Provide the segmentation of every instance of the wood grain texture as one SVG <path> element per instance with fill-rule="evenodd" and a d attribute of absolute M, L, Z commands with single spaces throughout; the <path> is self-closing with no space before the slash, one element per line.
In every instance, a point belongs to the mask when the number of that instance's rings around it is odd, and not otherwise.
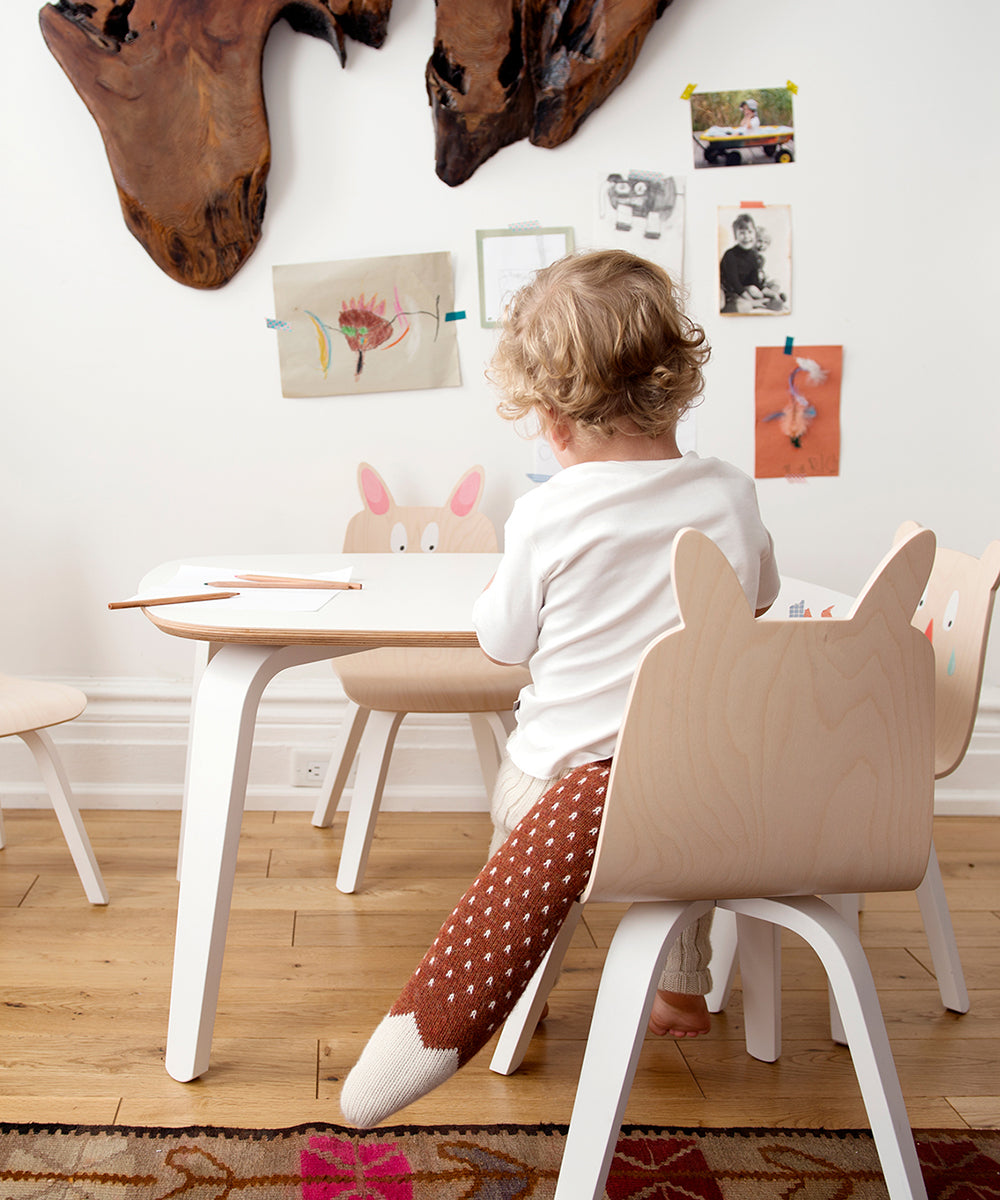
<path fill-rule="evenodd" d="M 174 280 L 194 288 L 219 288 L 233 277 L 253 251 L 261 235 L 270 160 L 270 140 L 261 79 L 262 54 L 271 27 L 282 17 L 297 30 L 329 41 L 343 65 L 347 37 L 378 47 L 386 36 L 391 0 L 54 0 L 39 12 L 43 38 L 100 128 L 126 225 L 158 266 Z M 651 25 L 671 0 L 575 0 L 559 6 L 537 0 L 442 0 L 436 6 L 435 45 L 425 73 L 435 127 L 437 173 L 447 184 L 459 184 L 501 147 L 526 136 L 542 147 L 564 142 L 629 73 Z"/>
<path fill-rule="evenodd" d="M 0 737 L 50 727 L 73 719 L 83 712 L 87 703 L 87 696 L 77 689 L 57 683 L 0 675 Z"/>
<path fill-rule="evenodd" d="M 481 164 L 504 146 L 526 137 L 534 144 L 550 148 L 565 142 L 630 72 L 649 30 L 671 0 L 573 0 L 559 6 L 539 0 L 440 0 L 436 7 L 435 47 L 426 69 L 426 82 L 435 124 L 437 176 L 453 187 L 467 180 Z"/>
<path fill-rule="evenodd" d="M 510 711 L 521 689 L 531 681 L 526 667 L 493 664 L 479 649 L 406 649 L 386 647 L 342 658 L 334 666 L 347 696 L 362 708 L 387 712 L 489 713 Z M 348 521 L 343 544 L 344 553 L 383 553 L 390 550 L 408 553 L 494 553 L 499 548 L 494 525 L 478 508 L 485 486 L 485 471 L 477 464 L 464 472 L 441 505 L 398 505 L 384 480 L 371 465 L 362 461 L 357 468 L 358 489 L 364 507 Z"/>
<path fill-rule="evenodd" d="M 80 905 L 78 881 L 54 816 L 46 810 L 9 811 L 10 848 L 0 853 L 0 940 L 4 947 L 4 993 L 0 1011 L 0 1090 L 5 1121 L 286 1126 L 308 1121 L 338 1121 L 339 1072 L 350 1066 L 426 947 L 428 929 L 437 928 L 469 880 L 455 877 L 455 863 L 486 856 L 490 822 L 485 813 L 383 813 L 362 897 L 339 894 L 318 843 L 337 861 L 344 824 L 339 815 L 331 829 L 315 830 L 305 813 L 246 813 L 243 838 L 254 853 L 240 860 L 222 991 L 212 1069 L 197 1083 L 180 1084 L 167 1077 L 162 1064 L 176 896 L 177 812 L 88 811 L 85 816 L 113 898 L 104 910 Z M 935 841 L 954 861 L 977 865 L 964 880 L 943 870 L 973 998 L 969 1014 L 943 1012 L 926 959 L 926 947 L 913 893 L 869 897 L 861 919 L 862 941 L 869 949 L 911 1122 L 916 1127 L 996 1126 L 1000 1107 L 995 1065 L 1000 1041 L 1000 983 L 994 963 L 1000 927 L 1000 899 L 988 865 L 1000 857 L 1000 820 L 943 816 L 935 821 Z M 628 1121 L 675 1125 L 855 1128 L 867 1122 L 848 1053 L 829 1042 L 826 982 L 812 952 L 794 938 L 785 949 L 784 1052 L 780 1065 L 755 1064 L 744 1054 L 740 989 L 707 1038 L 682 1045 L 647 1037 L 627 1113 Z M 602 958 L 620 906 L 589 904 L 550 1007 L 521 1072 L 506 1079 L 489 1072 L 489 1048 L 443 1088 L 408 1109 L 401 1120 L 420 1123 L 568 1121 Z M 408 853 L 419 856 L 425 882 L 399 887 L 399 860 Z M 298 851 L 308 876 L 291 881 L 272 872 L 277 853 L 291 862 Z M 30 886 L 4 891 L 3 882 L 24 873 Z M 282 954 L 280 977 L 270 973 L 267 955 Z"/>
<path fill-rule="evenodd" d="M 343 63 L 345 35 L 379 46 L 384 38 L 391 0 L 139 0 L 80 2 L 60 0 L 40 10 L 42 37 L 97 122 L 103 138 L 126 224 L 161 270 L 179 282 L 197 288 L 216 288 L 228 282 L 251 254 L 260 237 L 270 162 L 270 143 L 261 80 L 261 61 L 267 36 L 275 22 L 284 17 L 295 29 L 329 41 Z"/>
<path fill-rule="evenodd" d="M 734 572 L 710 539 L 690 529 L 675 539 L 673 575 L 683 624 L 653 642 L 637 669 L 616 754 L 595 866 L 585 898 L 686 900 L 898 890 L 921 883 L 929 855 L 933 797 L 933 652 L 910 622 L 930 570 L 935 540 L 927 530 L 915 533 L 886 556 L 846 620 L 755 621 Z"/>

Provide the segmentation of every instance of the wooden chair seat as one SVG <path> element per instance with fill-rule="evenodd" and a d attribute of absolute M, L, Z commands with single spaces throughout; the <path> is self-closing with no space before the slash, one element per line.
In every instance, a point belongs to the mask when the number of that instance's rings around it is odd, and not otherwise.
<path fill-rule="evenodd" d="M 396 710 L 418 713 L 492 712 L 511 709 L 512 700 L 531 679 L 524 667 L 502 667 L 490 661 L 478 649 L 416 648 L 385 648 L 363 652 L 338 661 L 336 668 L 346 695 L 358 705 L 374 710 Z"/>
<path fill-rule="evenodd" d="M 57 683 L 0 675 L 0 737 L 50 727 L 73 719 L 83 712 L 87 704 L 87 696 L 77 689 Z"/>

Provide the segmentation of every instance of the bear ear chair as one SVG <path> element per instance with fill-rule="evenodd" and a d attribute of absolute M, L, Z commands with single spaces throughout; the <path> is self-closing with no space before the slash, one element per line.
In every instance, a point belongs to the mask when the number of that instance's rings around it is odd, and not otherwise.
<path fill-rule="evenodd" d="M 522 666 L 502 666 L 489 661 L 479 649 L 383 648 L 338 658 L 334 666 L 347 698 L 346 713 L 311 822 L 318 827 L 330 826 L 354 761 L 358 760 L 336 886 L 345 893 L 354 893 L 362 884 L 397 731 L 407 713 L 468 713 L 486 793 L 491 795 L 503 748 L 513 725 L 513 708 L 519 692 L 531 679 Z M 462 474 L 442 506 L 407 506 L 397 504 L 380 474 L 368 463 L 359 464 L 358 485 L 364 507 L 348 523 L 343 546 L 345 553 L 497 553 L 498 543 L 494 525 L 478 508 L 486 480 L 482 466 L 474 466 Z"/>
<path fill-rule="evenodd" d="M 385 1119 L 448 1077 L 488 1042 L 493 1022 L 506 1019 L 490 1068 L 509 1075 L 519 1067 L 585 902 L 627 903 L 606 957 L 555 1195 L 556 1200 L 595 1200 L 602 1195 L 665 957 L 682 929 L 715 909 L 735 914 L 754 949 L 744 979 L 770 978 L 782 926 L 798 933 L 817 951 L 834 989 L 891 1200 L 927 1200 L 917 1156 L 871 972 L 856 933 L 815 892 L 896 890 L 919 882 L 927 861 L 933 813 L 933 651 L 909 620 L 930 572 L 935 539 L 917 532 L 886 557 L 849 619 L 753 621 L 745 595 L 721 552 L 701 533 L 684 529 L 674 542 L 674 574 L 683 623 L 652 642 L 637 668 L 613 761 L 576 768 L 550 789 L 487 864 L 448 920 L 345 1082 L 340 1101 L 346 1119 L 367 1126 Z M 774 1058 L 773 1032 L 750 1011 L 746 1023 L 748 1050 L 757 1057 Z M 505 921 L 520 934 L 505 946 Z"/>
<path fill-rule="evenodd" d="M 935 691 L 934 772 L 937 780 L 948 776 L 960 765 L 969 746 L 977 716 L 995 594 L 1000 580 L 1000 541 L 992 541 L 980 558 L 937 545 L 927 584 L 915 606 L 911 624 L 928 638 L 934 650 Z M 924 876 L 916 891 L 942 1004 L 946 1009 L 960 1014 L 969 1011 L 969 998 L 935 848 L 932 843 Z M 715 923 L 713 969 L 716 984 L 708 999 L 711 1011 L 721 1011 L 727 1005 L 737 965 L 737 941 L 734 923 L 725 918 Z M 855 929 L 859 929 L 860 894 L 852 893 L 825 897 Z M 899 545 L 926 530 L 910 520 L 896 530 L 894 545 Z M 831 1038 L 842 1044 L 846 1038 L 836 1006 L 831 1002 Z M 777 1011 L 780 980 L 774 978 L 772 1007 Z"/>

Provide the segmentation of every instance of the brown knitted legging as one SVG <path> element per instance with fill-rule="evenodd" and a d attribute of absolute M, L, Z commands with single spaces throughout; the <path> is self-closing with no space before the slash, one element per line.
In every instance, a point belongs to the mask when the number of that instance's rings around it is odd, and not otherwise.
<path fill-rule="evenodd" d="M 389 1012 L 372 1035 L 341 1091 L 340 1105 L 347 1120 L 361 1126 L 375 1125 L 438 1085 L 474 1056 L 509 1016 L 590 876 L 603 810 L 611 760 L 603 760 L 574 769 L 547 790 L 489 860 L 447 920 Z"/>

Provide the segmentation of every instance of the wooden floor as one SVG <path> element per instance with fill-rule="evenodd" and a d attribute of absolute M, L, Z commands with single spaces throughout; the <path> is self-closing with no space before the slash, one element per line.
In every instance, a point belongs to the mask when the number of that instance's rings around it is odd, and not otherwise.
<path fill-rule="evenodd" d="M 350 898 L 334 887 L 344 817 L 330 830 L 315 830 L 304 813 L 246 814 L 211 1068 L 199 1081 L 181 1085 L 165 1075 L 163 1060 L 177 885 L 173 878 L 179 814 L 105 811 L 84 814 L 112 896 L 107 909 L 87 904 L 54 819 L 47 811 L 7 812 L 7 848 L 0 855 L 0 1120 L 175 1125 L 193 1123 L 264 1127 L 315 1121 L 339 1123 L 339 1083 L 485 856 L 489 819 L 483 814 L 383 814 L 363 891 Z M 912 1124 L 923 1127 L 1000 1126 L 1000 818 L 937 819 L 936 840 L 972 1000 L 971 1012 L 961 1017 L 942 1011 L 913 895 L 868 896 L 862 924 Z M 679 1126 L 785 1125 L 847 1128 L 867 1125 L 848 1052 L 829 1041 L 824 977 L 816 959 L 805 945 L 789 941 L 784 954 L 784 1052 L 777 1064 L 758 1063 L 744 1053 L 738 992 L 710 1036 L 683 1043 L 647 1038 L 625 1121 Z M 397 1118 L 409 1123 L 568 1122 L 601 962 L 614 925 L 615 909 L 589 907 L 545 1022 L 520 1073 L 506 1079 L 488 1072 L 489 1048 L 452 1080 Z"/>

